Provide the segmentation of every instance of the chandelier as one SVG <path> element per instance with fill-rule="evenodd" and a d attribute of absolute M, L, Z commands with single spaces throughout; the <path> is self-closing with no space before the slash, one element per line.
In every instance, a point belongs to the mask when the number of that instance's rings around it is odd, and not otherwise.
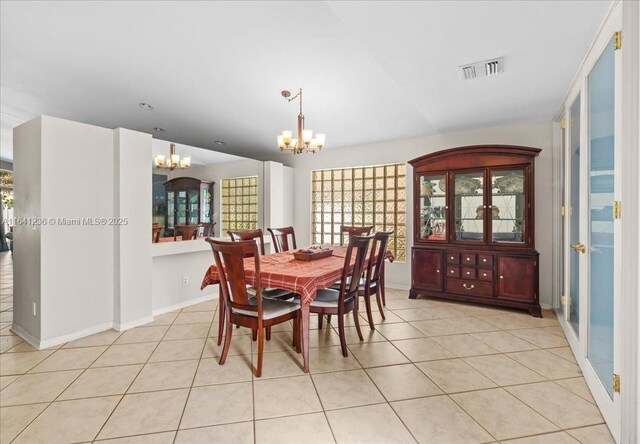
<path fill-rule="evenodd" d="M 299 154 L 303 152 L 310 152 L 314 153 L 321 150 L 325 143 L 325 134 L 316 134 L 314 138 L 312 130 L 304 128 L 303 101 L 303 94 L 301 88 L 298 93 L 292 97 L 290 91 L 285 90 L 280 93 L 289 103 L 299 97 L 299 109 L 297 131 L 297 137 L 292 139 L 292 131 L 288 130 L 283 130 L 281 135 L 277 135 L 278 146 L 281 151 L 290 150 L 295 154 Z"/>
<path fill-rule="evenodd" d="M 156 155 L 155 160 L 154 158 L 156 168 L 164 168 L 172 170 L 178 167 L 182 169 L 187 169 L 190 165 L 191 161 L 190 157 L 181 157 L 177 154 L 175 154 L 175 144 L 171 142 L 170 147 L 170 153 L 169 157 L 165 160 L 165 156 L 161 154 Z"/>

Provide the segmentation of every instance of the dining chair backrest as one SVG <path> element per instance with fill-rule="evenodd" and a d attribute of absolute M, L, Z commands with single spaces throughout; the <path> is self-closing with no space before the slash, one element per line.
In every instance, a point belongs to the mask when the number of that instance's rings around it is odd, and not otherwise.
<path fill-rule="evenodd" d="M 220 281 L 220 286 L 223 299 L 232 308 L 248 311 L 258 311 L 258 317 L 262 318 L 262 296 L 260 272 L 260 259 L 257 246 L 254 241 L 221 241 L 210 238 L 204 239 L 211 245 L 216 266 Z M 254 257 L 255 284 L 257 305 L 249 305 L 249 298 L 244 261 L 248 257 Z"/>
<path fill-rule="evenodd" d="M 292 249 L 297 249 L 294 228 L 290 226 L 291 227 L 277 228 L 268 228 L 272 238 L 274 248 L 276 253 L 278 253 Z M 291 237 L 291 244 L 289 241 L 289 237 Z"/>
<path fill-rule="evenodd" d="M 344 240 L 348 241 L 350 237 L 355 235 L 360 236 L 368 236 L 371 232 L 374 226 L 349 226 L 341 225 L 340 230 L 341 234 L 346 234 L 346 239 L 342 236 L 343 242 L 342 240 L 341 245 L 344 245 Z"/>
<path fill-rule="evenodd" d="M 227 232 L 231 239 L 231 241 L 252 241 L 257 244 L 261 255 L 265 255 L 265 251 L 264 238 L 262 229 L 254 229 L 256 230 L 232 231 Z"/>
<path fill-rule="evenodd" d="M 383 263 L 389 239 L 393 235 L 394 231 L 393 230 L 386 232 L 378 232 L 374 234 L 367 268 L 366 279 L 366 284 L 368 287 L 372 283 L 378 283 L 379 281 Z"/>
<path fill-rule="evenodd" d="M 177 240 L 177 236 L 182 236 L 182 240 L 186 240 L 197 239 L 198 233 L 201 226 L 200 224 L 196 225 L 176 225 L 174 228 L 174 241 Z"/>
<path fill-rule="evenodd" d="M 152 242 L 154 243 L 158 243 L 160 238 L 161 232 L 164 227 L 158 224 L 159 225 L 154 224 L 153 226 L 152 224 Z"/>
<path fill-rule="evenodd" d="M 214 227 L 216 223 L 214 222 L 212 223 L 205 223 L 201 224 L 203 228 L 203 237 L 209 237 L 214 236 Z"/>
<path fill-rule="evenodd" d="M 373 239 L 373 236 L 358 236 L 354 235 L 349 238 L 349 242 L 346 253 L 341 279 L 339 301 L 339 305 L 343 304 L 345 300 L 351 297 L 358 297 L 358 293 L 360 277 L 364 270 L 364 264 L 370 241 Z M 351 266 L 352 256 L 355 255 L 355 259 L 352 270 Z M 357 278 L 348 279 L 350 275 Z"/>

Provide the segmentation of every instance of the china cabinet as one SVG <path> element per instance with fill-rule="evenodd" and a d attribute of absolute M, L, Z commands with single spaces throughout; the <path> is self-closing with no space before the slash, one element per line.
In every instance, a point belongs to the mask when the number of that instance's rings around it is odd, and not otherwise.
<path fill-rule="evenodd" d="M 541 150 L 527 147 L 487 145 L 455 148 L 426 155 L 409 162 L 414 168 L 414 244 L 412 250 L 412 272 L 411 299 L 421 295 L 526 309 L 533 315 L 541 316 L 538 291 L 538 253 L 535 249 L 534 234 L 534 160 Z"/>
<path fill-rule="evenodd" d="M 169 235 L 173 235 L 173 231 L 176 225 L 195 225 L 208 223 L 212 223 L 213 211 L 213 188 L 214 182 L 206 181 L 188 177 L 180 177 L 165 182 L 166 201 L 166 223 L 165 236 Z"/>

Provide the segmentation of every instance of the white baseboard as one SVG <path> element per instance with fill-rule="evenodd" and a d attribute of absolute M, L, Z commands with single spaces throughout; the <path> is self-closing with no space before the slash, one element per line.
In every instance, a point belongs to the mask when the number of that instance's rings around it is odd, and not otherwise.
<path fill-rule="evenodd" d="M 39 349 L 44 349 L 69 342 L 78 339 L 113 328 L 113 323 L 109 322 L 71 333 L 44 340 L 38 340 L 25 331 L 22 327 L 14 323 L 11 328 L 11 330 L 35 348 Z"/>
<path fill-rule="evenodd" d="M 219 295 L 212 293 L 211 294 L 205 295 L 195 299 L 191 299 L 169 306 L 156 309 L 153 310 L 153 316 L 157 316 L 193 305 L 210 300 L 217 299 Z"/>
<path fill-rule="evenodd" d="M 112 328 L 118 331 L 122 331 L 137 327 L 148 323 L 153 321 L 153 316 L 149 316 L 141 318 L 131 321 L 122 324 L 114 322 L 112 325 Z"/>
<path fill-rule="evenodd" d="M 40 341 L 32 336 L 28 333 L 20 326 L 14 323 L 11 324 L 10 331 L 11 331 L 20 337 L 33 347 L 40 350 Z"/>

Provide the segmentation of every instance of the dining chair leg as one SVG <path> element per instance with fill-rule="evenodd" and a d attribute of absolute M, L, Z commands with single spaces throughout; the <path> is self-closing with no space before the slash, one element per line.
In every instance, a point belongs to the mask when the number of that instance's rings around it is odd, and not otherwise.
<path fill-rule="evenodd" d="M 378 308 L 379 308 L 379 312 L 383 320 L 385 320 L 386 319 L 384 313 L 381 298 L 382 287 L 378 285 L 376 288 L 376 300 Z"/>
<path fill-rule="evenodd" d="M 263 352 L 264 342 L 264 329 L 260 328 L 259 330 L 258 328 L 258 359 L 256 373 L 256 377 L 261 377 L 262 371 Z"/>
<path fill-rule="evenodd" d="M 330 324 L 331 322 L 331 316 L 333 315 L 329 314 L 327 316 L 327 324 Z"/>
<path fill-rule="evenodd" d="M 370 289 L 369 291 L 365 290 L 364 297 L 364 299 L 366 310 L 368 322 L 371 330 L 375 330 L 371 308 L 370 293 Z"/>
<path fill-rule="evenodd" d="M 220 359 L 219 364 L 222 365 L 225 363 L 226 359 L 230 346 L 231 339 L 233 330 L 233 324 L 229 321 L 227 325 L 224 345 L 223 347 L 222 354 Z"/>
<path fill-rule="evenodd" d="M 343 356 L 346 357 L 348 356 L 348 352 L 347 350 L 345 333 L 344 322 L 344 316 L 342 315 L 338 315 L 338 324 L 339 334 L 342 352 Z"/>
<path fill-rule="evenodd" d="M 385 285 L 385 261 L 383 261 L 381 271 L 379 283 L 379 287 L 381 288 L 381 292 L 382 304 L 386 307 Z"/>
<path fill-rule="evenodd" d="M 297 347 L 298 327 L 298 316 L 296 316 L 293 320 L 292 342 L 292 347 L 296 348 L 296 352 L 297 351 Z"/>
<path fill-rule="evenodd" d="M 357 308 L 356 308 L 352 311 L 353 315 L 356 331 L 360 340 L 361 341 L 365 340 L 364 339 L 361 330 L 359 321 L 359 317 Z"/>
<path fill-rule="evenodd" d="M 266 332 L 266 340 L 269 341 L 271 340 L 271 327 L 267 327 L 265 328 Z"/>
<path fill-rule="evenodd" d="M 255 341 L 257 340 L 258 333 L 257 329 L 252 329 L 252 340 Z"/>
<path fill-rule="evenodd" d="M 226 310 L 224 298 L 222 299 L 221 299 L 218 307 L 219 313 L 219 320 L 218 333 L 217 344 L 219 347 L 222 343 L 224 324 L 225 320 L 225 316 L 224 314 Z"/>
<path fill-rule="evenodd" d="M 322 314 L 318 314 L 318 329 L 321 330 L 322 328 L 323 323 L 323 319 L 324 315 Z"/>

